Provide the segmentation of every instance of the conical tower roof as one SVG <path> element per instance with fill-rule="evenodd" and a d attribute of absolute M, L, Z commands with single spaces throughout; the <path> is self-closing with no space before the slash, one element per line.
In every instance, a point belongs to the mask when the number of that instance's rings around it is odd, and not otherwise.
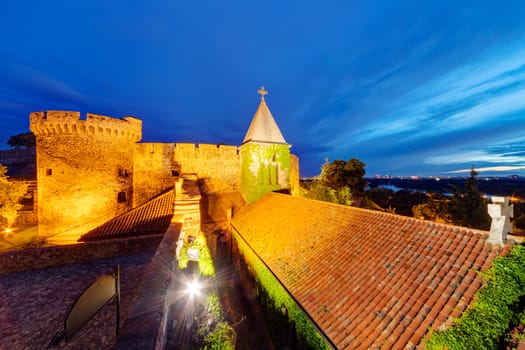
<path fill-rule="evenodd" d="M 261 96 L 261 100 L 259 105 L 252 120 L 248 130 L 243 140 L 243 144 L 251 141 L 254 142 L 259 142 L 283 144 L 287 144 L 265 101 L 264 97 L 268 92 L 263 87 L 258 91 Z"/>

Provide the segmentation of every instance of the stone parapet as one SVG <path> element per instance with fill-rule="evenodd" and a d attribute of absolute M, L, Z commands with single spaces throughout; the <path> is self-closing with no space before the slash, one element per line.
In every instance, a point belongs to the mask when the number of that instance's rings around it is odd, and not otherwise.
<path fill-rule="evenodd" d="M 81 112 L 67 111 L 41 111 L 30 113 L 30 129 L 36 136 L 43 135 L 85 135 L 89 137 L 110 138 L 128 138 L 135 142 L 141 141 L 142 133 L 142 121 L 133 117 L 126 117 L 119 119 L 95 114 L 87 113 L 85 120 L 81 119 Z"/>
<path fill-rule="evenodd" d="M 238 156 L 239 148 L 236 146 L 217 144 L 205 144 L 183 143 L 175 143 L 175 158 L 189 158 L 212 159 L 222 158 L 229 159 L 233 158 Z"/>
<path fill-rule="evenodd" d="M 109 240 L 98 242 L 90 242 L 81 244 L 57 246 L 46 247 L 35 249 L 12 251 L 0 254 L 0 274 L 58 266 L 73 263 L 101 259 L 121 255 L 127 255 L 147 251 L 155 250 L 162 238 L 162 235 L 147 236 L 122 239 Z"/>

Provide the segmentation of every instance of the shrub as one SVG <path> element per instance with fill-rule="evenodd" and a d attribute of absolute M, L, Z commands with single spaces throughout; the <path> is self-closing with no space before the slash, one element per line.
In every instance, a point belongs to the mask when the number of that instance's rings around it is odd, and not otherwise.
<path fill-rule="evenodd" d="M 516 245 L 508 255 L 497 258 L 490 269 L 483 275 L 486 280 L 486 285 L 476 293 L 476 300 L 473 304 L 471 309 L 467 310 L 456 322 L 453 326 L 443 331 L 432 332 L 430 337 L 426 342 L 426 349 L 447 349 L 464 350 L 477 349 L 498 349 L 503 338 L 511 326 L 519 322 L 524 308 L 525 298 L 525 246 Z"/>
<path fill-rule="evenodd" d="M 206 337 L 204 341 L 204 349 L 208 350 L 231 350 L 235 349 L 235 342 L 236 334 L 233 328 L 227 323 L 222 321 L 217 323 L 213 331 L 209 333 Z"/>

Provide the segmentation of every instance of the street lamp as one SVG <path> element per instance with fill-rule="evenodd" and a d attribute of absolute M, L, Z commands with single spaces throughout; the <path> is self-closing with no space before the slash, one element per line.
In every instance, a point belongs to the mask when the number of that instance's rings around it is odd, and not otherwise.
<path fill-rule="evenodd" d="M 201 285 L 198 279 L 195 279 L 187 283 L 186 293 L 191 297 L 196 296 L 200 294 Z"/>

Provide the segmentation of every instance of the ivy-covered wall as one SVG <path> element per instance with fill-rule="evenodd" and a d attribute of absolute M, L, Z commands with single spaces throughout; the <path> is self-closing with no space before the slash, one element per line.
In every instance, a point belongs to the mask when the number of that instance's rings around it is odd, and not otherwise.
<path fill-rule="evenodd" d="M 494 350 L 504 348 L 505 336 L 513 326 L 525 319 L 525 245 L 516 245 L 508 255 L 499 257 L 494 261 L 492 267 L 482 275 L 486 280 L 485 286 L 476 293 L 474 305 L 456 320 L 453 326 L 442 331 L 434 331 L 425 343 L 425 348 L 430 350 L 453 349 L 461 350 L 480 349 Z"/>
<path fill-rule="evenodd" d="M 304 349 L 329 349 L 331 348 L 319 333 L 314 325 L 302 310 L 296 303 L 280 283 L 240 236 L 238 232 L 232 227 L 232 235 L 239 253 L 240 257 L 246 266 L 250 275 L 255 281 L 259 301 L 265 309 L 265 317 L 274 342 L 277 348 L 281 348 L 288 347 Z M 295 335 L 297 344 L 289 344 L 290 333 Z"/>
<path fill-rule="evenodd" d="M 241 164 L 241 191 L 245 197 L 248 203 L 252 203 L 266 193 L 273 191 L 285 189 L 290 189 L 290 154 L 289 145 L 283 144 L 261 143 L 250 142 L 240 146 Z"/>

